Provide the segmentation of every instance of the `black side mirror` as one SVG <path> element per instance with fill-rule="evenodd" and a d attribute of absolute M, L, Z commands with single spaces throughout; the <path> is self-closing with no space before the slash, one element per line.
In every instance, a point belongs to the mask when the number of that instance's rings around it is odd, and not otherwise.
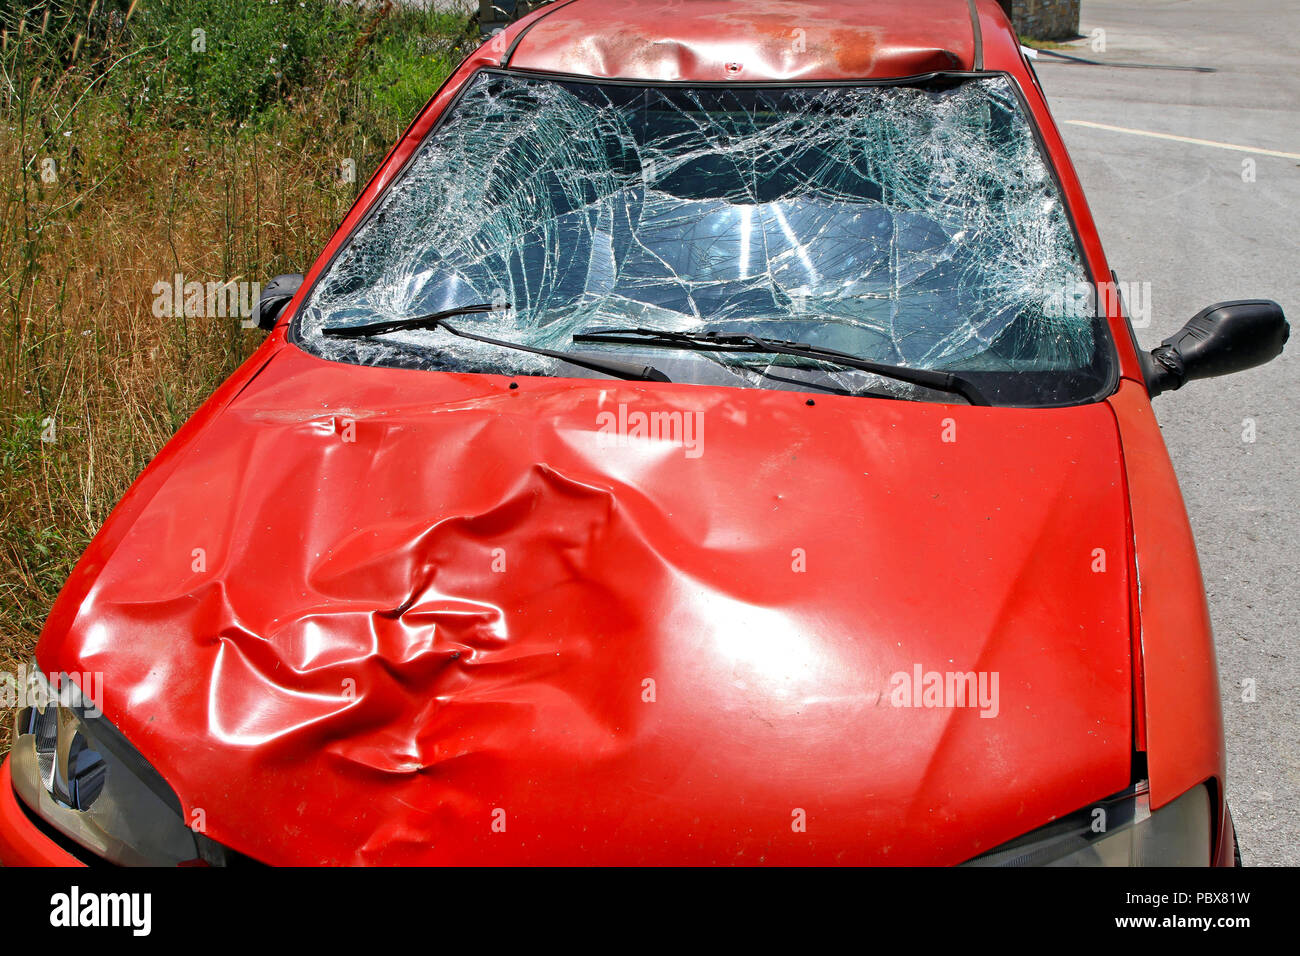
<path fill-rule="evenodd" d="M 1165 340 L 1148 355 L 1140 356 L 1150 396 L 1180 388 L 1187 380 L 1213 377 L 1243 370 L 1263 364 L 1280 355 L 1289 336 L 1289 327 L 1281 307 L 1271 300 L 1236 300 L 1216 304 L 1200 311 L 1178 332 Z"/>
<path fill-rule="evenodd" d="M 303 274 L 288 274 L 275 277 L 262 288 L 258 301 L 254 308 L 252 318 L 254 325 L 268 331 L 273 329 L 281 312 L 300 288 L 304 279 Z"/>

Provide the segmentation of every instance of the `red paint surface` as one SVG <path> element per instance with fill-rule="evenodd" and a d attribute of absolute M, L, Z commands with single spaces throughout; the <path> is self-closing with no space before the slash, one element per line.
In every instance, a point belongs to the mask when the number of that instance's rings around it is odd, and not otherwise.
<path fill-rule="evenodd" d="M 554 379 L 509 379 L 339 365 L 285 346 L 224 411 L 182 445 L 169 478 L 144 501 L 126 500 L 135 518 L 112 552 L 87 555 L 100 569 L 72 627 L 45 636 L 42 666 L 106 672 L 106 711 L 225 844 L 274 862 L 760 861 L 953 863 L 1127 785 L 1131 734 L 1124 506 L 1113 417 L 1103 405 L 1039 412 L 820 396 L 811 408 L 800 393 Z M 924 670 L 999 672 L 999 714 L 890 706 L 891 674 Z M 702 414 L 701 456 L 668 442 L 603 447 L 598 414 L 619 408 Z M 1095 547 L 1117 556 L 1103 575 L 1091 571 Z M 794 809 L 807 811 L 808 833 L 791 832 Z M 507 832 L 491 832 L 495 808 L 507 811 Z M 956 423 L 956 442 L 942 441 L 946 418 Z M 655 680 L 655 703 L 643 701 L 645 679 Z"/>
<path fill-rule="evenodd" d="M 907 4 L 852 4 L 795 0 L 694 0 L 680 3 L 634 4 L 619 0 L 578 0 L 538 19 L 509 59 L 512 68 L 618 79 L 744 81 L 844 80 L 915 75 L 936 70 L 972 69 L 975 41 L 969 11 L 965 0 L 923 0 Z"/>
<path fill-rule="evenodd" d="M 1144 388 L 1125 381 L 1108 402 L 1114 408 L 1124 446 L 1136 552 L 1144 679 L 1146 730 L 1152 808 L 1165 804 L 1198 783 L 1215 777 L 1221 792 L 1226 769 L 1217 668 L 1208 608 L 1192 533 L 1171 463 Z"/>
<path fill-rule="evenodd" d="M 1132 542 L 1139 570 L 1153 804 L 1222 772 L 1221 730 L 1209 646 L 1201 596 L 1190 532 L 1145 394 L 1126 382 L 1109 405 L 1025 411 L 818 396 L 752 390 L 559 379 L 522 380 L 337 365 L 306 355 L 283 340 L 296 300 L 266 344 L 157 457 L 101 530 L 53 610 L 38 655 L 45 669 L 106 672 L 106 711 L 223 843 L 270 862 L 761 862 L 956 863 L 1128 785 L 1133 735 Z M 548 17 L 545 10 L 486 44 L 449 80 L 384 162 L 308 277 L 312 280 L 476 68 L 496 64 L 529 21 L 514 66 L 662 79 L 716 80 L 718 63 L 742 63 L 735 81 L 877 77 L 938 69 L 933 50 L 951 50 L 965 69 L 973 52 L 965 2 L 889 5 L 697 3 L 671 14 L 655 6 L 578 0 Z M 1061 178 L 1094 277 L 1110 274 L 1066 151 L 996 3 L 980 0 L 986 68 L 1008 71 L 1022 88 Z M 924 670 L 998 672 L 1000 714 L 890 706 L 890 676 Z M 701 456 L 667 442 L 601 447 L 598 413 L 628 409 L 704 415 Z M 1125 379 L 1141 379 L 1122 315 L 1108 316 Z M 777 55 L 787 27 L 808 29 L 809 67 Z M 1105 573 L 1093 572 L 1096 548 L 1109 555 Z M 956 423 L 957 441 L 942 441 L 945 418 Z"/>
<path fill-rule="evenodd" d="M 20 805 L 13 789 L 8 758 L 0 764 L 0 860 L 7 866 L 41 866 L 80 867 L 84 864 L 42 833 L 31 821 Z"/>

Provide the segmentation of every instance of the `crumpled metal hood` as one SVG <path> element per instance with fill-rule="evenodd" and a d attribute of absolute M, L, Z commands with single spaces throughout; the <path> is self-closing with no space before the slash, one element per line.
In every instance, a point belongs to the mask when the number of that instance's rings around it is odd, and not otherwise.
<path fill-rule="evenodd" d="M 48 631 L 39 651 L 45 669 L 105 672 L 105 712 L 175 787 L 188 813 L 201 808 L 210 837 L 270 863 L 734 862 L 955 863 L 1128 784 L 1132 727 L 1125 504 L 1114 419 L 1105 404 L 1043 411 L 956 406 L 757 390 L 546 378 L 510 378 L 345 366 L 284 346 L 223 412 L 177 440 L 166 481 L 82 561 L 92 581 L 70 626 Z M 897 707 L 891 677 L 915 671 L 998 673 L 996 717 L 973 707 Z M 638 437 L 636 413 L 680 413 L 693 432 Z"/>
<path fill-rule="evenodd" d="M 652 0 L 630 4 L 627 0 L 585 0 L 544 9 L 530 27 L 527 23 L 508 61 L 511 68 L 601 77 L 658 81 L 691 80 L 744 81 L 852 80 L 916 75 L 935 71 L 974 68 L 975 37 L 970 8 L 966 0 L 924 0 L 841 3 L 828 0 Z"/>

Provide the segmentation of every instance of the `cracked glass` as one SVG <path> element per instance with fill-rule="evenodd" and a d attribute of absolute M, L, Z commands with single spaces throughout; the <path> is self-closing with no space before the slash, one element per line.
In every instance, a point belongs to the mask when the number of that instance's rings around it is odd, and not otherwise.
<path fill-rule="evenodd" d="M 574 333 L 633 326 L 667 330 L 740 332 L 828 347 L 886 364 L 958 372 L 998 404 L 1066 404 L 1094 397 L 1109 376 L 1104 331 L 1089 298 L 1085 269 L 1059 190 L 1008 78 L 940 78 L 921 85 L 748 88 L 614 85 L 480 72 L 470 82 L 317 282 L 297 319 L 296 340 L 314 354 L 336 361 L 473 372 L 601 377 L 559 360 L 456 337 L 440 329 L 409 330 L 357 339 L 325 337 L 323 329 L 405 319 L 479 303 L 497 303 L 501 310 L 449 319 L 456 328 L 527 345 L 652 363 L 676 382 L 869 394 L 952 401 L 954 397 L 872 374 L 781 355 L 739 355 L 572 343 Z"/>

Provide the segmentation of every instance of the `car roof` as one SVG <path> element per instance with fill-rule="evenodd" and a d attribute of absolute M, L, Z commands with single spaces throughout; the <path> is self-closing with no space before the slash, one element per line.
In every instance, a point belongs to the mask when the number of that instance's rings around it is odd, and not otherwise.
<path fill-rule="evenodd" d="M 730 82 L 875 79 L 913 76 L 942 70 L 982 70 L 984 45 L 991 41 L 1018 51 L 1018 40 L 993 0 L 752 0 L 558 0 L 521 21 L 498 39 L 505 50 L 501 63 L 511 68 L 584 76 L 665 82 L 678 81 Z"/>

